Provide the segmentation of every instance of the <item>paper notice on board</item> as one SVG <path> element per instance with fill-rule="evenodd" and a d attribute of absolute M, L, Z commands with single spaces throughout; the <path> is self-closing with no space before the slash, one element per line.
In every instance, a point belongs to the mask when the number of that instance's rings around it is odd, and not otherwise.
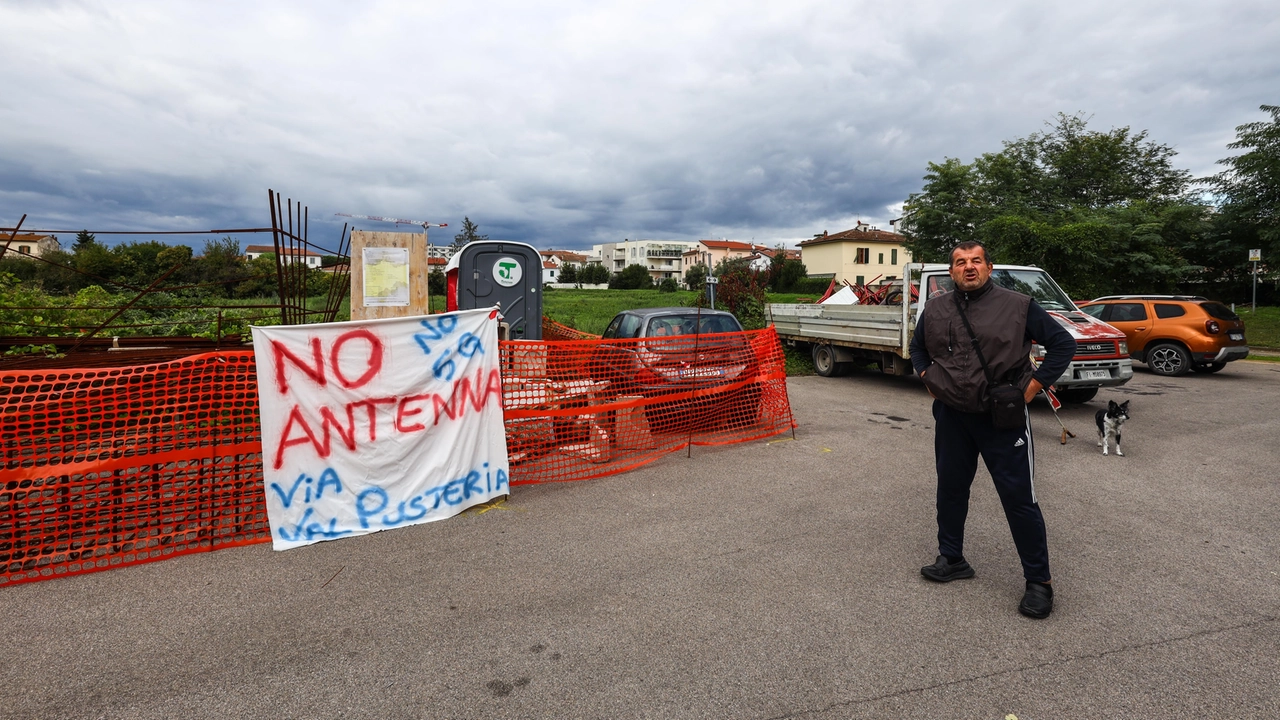
<path fill-rule="evenodd" d="M 409 248 L 367 247 L 362 249 L 363 279 L 363 306 L 368 307 L 393 306 L 406 306 L 410 305 L 409 282 Z"/>

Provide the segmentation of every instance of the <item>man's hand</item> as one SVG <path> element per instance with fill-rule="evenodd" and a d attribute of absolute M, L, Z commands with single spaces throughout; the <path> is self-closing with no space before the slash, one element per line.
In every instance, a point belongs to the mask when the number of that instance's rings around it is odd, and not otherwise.
<path fill-rule="evenodd" d="M 926 391 L 930 394 L 931 398 L 937 399 L 936 397 L 928 387 L 929 386 L 925 385 Z M 924 377 L 927 370 L 925 371 L 921 371 L 919 374 L 922 380 Z"/>
<path fill-rule="evenodd" d="M 1029 382 L 1024 393 L 1024 401 L 1028 405 L 1043 388 L 1042 384 L 1033 377 Z"/>

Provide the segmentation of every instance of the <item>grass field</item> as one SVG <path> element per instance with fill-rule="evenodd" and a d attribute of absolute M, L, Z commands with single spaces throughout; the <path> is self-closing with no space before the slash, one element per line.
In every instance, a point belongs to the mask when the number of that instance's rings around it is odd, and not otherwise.
<path fill-rule="evenodd" d="M 691 303 L 698 293 L 683 290 L 667 294 L 656 290 L 576 290 L 558 289 L 545 292 L 543 298 L 543 309 L 544 315 L 558 322 L 583 331 L 597 334 L 601 333 L 616 314 L 624 310 L 655 307 L 684 306 Z M 817 299 L 810 296 L 793 294 L 768 294 L 768 302 L 790 303 L 802 298 Z"/>
<path fill-rule="evenodd" d="M 1259 307 L 1256 313 L 1250 311 L 1248 306 L 1237 305 L 1236 312 L 1245 323 L 1246 337 L 1250 347 L 1280 349 L 1280 307 Z"/>

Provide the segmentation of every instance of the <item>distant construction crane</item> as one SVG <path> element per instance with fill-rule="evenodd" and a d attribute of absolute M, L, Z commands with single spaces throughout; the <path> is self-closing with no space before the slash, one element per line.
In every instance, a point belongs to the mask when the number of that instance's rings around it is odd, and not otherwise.
<path fill-rule="evenodd" d="M 378 216 L 342 213 L 334 213 L 338 216 L 375 221 L 418 226 L 423 229 L 427 244 L 428 268 L 433 254 L 433 250 L 429 239 L 428 228 L 432 227 L 443 228 L 448 227 L 447 223 L 438 224 L 430 222 Z M 430 315 L 431 298 L 430 286 L 428 282 L 427 297 L 427 311 Z"/>
<path fill-rule="evenodd" d="M 447 223 L 441 224 L 430 223 L 425 221 L 410 220 L 397 218 L 341 213 L 335 213 L 336 216 L 384 222 L 389 222 L 397 224 L 413 225 L 421 227 L 426 231 L 428 227 L 434 227 L 443 228 L 448 227 Z"/>

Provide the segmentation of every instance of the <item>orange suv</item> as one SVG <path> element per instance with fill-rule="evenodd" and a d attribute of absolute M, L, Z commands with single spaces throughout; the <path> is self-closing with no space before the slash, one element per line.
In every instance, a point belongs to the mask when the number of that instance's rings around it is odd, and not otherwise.
<path fill-rule="evenodd" d="M 1250 353 L 1244 334 L 1244 324 L 1232 310 L 1221 303 L 1197 296 L 1165 295 L 1115 295 L 1101 297 L 1080 306 L 1082 311 L 1119 329 L 1126 335 L 1131 357 L 1146 364 L 1156 375 L 1181 376 L 1189 370 L 1211 374 L 1220 370 L 1229 362 L 1245 358 Z"/>

